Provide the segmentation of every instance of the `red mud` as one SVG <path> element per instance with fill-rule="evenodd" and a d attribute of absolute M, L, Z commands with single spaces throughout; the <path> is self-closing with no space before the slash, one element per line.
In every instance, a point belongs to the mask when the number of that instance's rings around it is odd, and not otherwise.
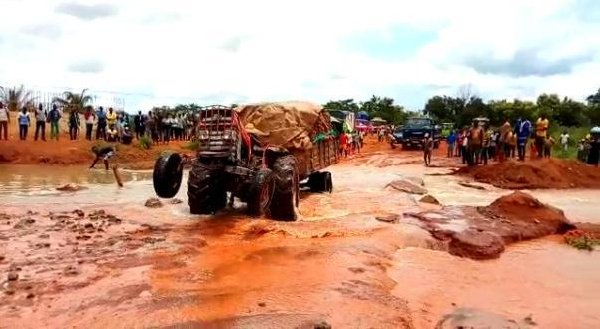
<path fill-rule="evenodd" d="M 468 176 L 479 182 L 487 183 L 500 188 L 511 189 L 540 189 L 593 188 L 600 188 L 600 169 L 596 167 L 591 166 L 574 161 L 554 159 L 553 159 L 526 162 L 515 162 L 511 161 L 500 164 L 494 164 L 485 166 L 467 167 L 460 168 L 456 173 L 462 175 Z"/>

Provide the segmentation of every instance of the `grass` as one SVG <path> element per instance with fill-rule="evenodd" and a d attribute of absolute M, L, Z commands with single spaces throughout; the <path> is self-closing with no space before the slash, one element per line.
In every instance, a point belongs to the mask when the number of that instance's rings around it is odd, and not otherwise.
<path fill-rule="evenodd" d="M 142 138 L 141 136 L 138 142 L 138 146 L 140 149 L 147 150 L 151 149 L 152 145 L 153 144 L 151 139 L 149 137 L 143 136 Z"/>
<path fill-rule="evenodd" d="M 553 147 L 552 152 L 552 156 L 557 158 L 564 159 L 577 159 L 577 149 L 579 141 L 585 137 L 590 131 L 590 127 L 564 127 L 558 126 L 550 129 L 550 136 L 552 136 L 556 142 Z M 560 143 L 560 135 L 566 131 L 570 137 L 568 145 L 568 149 L 569 150 L 565 151 Z"/>

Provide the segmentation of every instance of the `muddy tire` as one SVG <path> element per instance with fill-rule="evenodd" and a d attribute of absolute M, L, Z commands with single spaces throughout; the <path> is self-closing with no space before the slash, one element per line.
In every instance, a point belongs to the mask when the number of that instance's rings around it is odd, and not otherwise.
<path fill-rule="evenodd" d="M 298 217 L 299 195 L 299 183 L 296 160 L 294 156 L 285 156 L 276 160 L 273 166 L 273 171 L 275 180 L 273 197 L 271 202 L 270 211 L 271 218 L 278 220 L 289 221 L 295 221 Z"/>
<path fill-rule="evenodd" d="M 330 172 L 324 172 L 324 178 L 323 176 L 325 187 L 324 192 L 332 193 L 333 189 L 332 176 Z"/>
<path fill-rule="evenodd" d="M 189 174 L 188 185 L 188 203 L 191 214 L 214 214 L 225 207 L 227 198 L 226 191 L 221 188 L 218 179 L 218 173 L 210 170 L 206 167 L 196 162 L 192 167 Z"/>
<path fill-rule="evenodd" d="M 172 153 L 161 156 L 155 163 L 153 173 L 153 183 L 154 189 L 157 195 L 162 198 L 171 198 L 175 196 L 179 190 L 182 182 L 183 170 L 181 164 L 183 160 L 179 154 L 175 153 Z"/>
<path fill-rule="evenodd" d="M 249 215 L 259 217 L 269 213 L 274 191 L 275 178 L 272 170 L 267 168 L 259 170 L 255 176 L 252 184 L 249 190 L 247 205 Z"/>
<path fill-rule="evenodd" d="M 320 193 L 325 192 L 332 193 L 332 177 L 330 172 L 315 172 L 309 176 L 307 184 L 312 192 Z"/>

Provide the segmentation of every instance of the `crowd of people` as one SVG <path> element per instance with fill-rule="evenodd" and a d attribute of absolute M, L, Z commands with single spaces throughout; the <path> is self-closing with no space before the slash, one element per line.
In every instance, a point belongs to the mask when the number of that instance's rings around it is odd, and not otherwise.
<path fill-rule="evenodd" d="M 493 129 L 489 126 L 488 121 L 474 121 L 471 127 L 465 127 L 459 130 L 455 130 L 450 133 L 446 140 L 448 146 L 447 157 L 461 157 L 463 164 L 473 165 L 486 164 L 492 160 L 502 162 L 510 158 L 515 158 L 519 161 L 524 161 L 528 144 L 530 144 L 531 157 L 549 158 L 555 141 L 548 133 L 549 122 L 546 117 L 541 116 L 534 127 L 529 120 L 519 118 L 513 126 L 508 119 L 504 119 L 499 129 Z"/>
<path fill-rule="evenodd" d="M 125 144 L 130 144 L 134 138 L 139 139 L 143 137 L 150 137 L 155 145 L 161 142 L 167 144 L 173 140 L 190 140 L 194 134 L 195 123 L 198 117 L 191 114 L 160 114 L 154 113 L 142 114 L 140 110 L 133 118 L 133 123 L 127 113 L 110 108 L 106 110 L 101 106 L 95 109 L 91 106 L 86 107 L 82 116 L 75 108 L 66 114 L 57 104 L 53 104 L 49 110 L 44 108 L 43 103 L 34 109 L 23 108 L 16 116 L 16 123 L 19 128 L 19 140 L 27 140 L 31 127 L 35 124 L 34 140 L 47 141 L 46 126 L 50 126 L 49 139 L 58 141 L 60 134 L 60 120 L 67 120 L 70 140 L 79 140 L 81 132 L 85 132 L 84 138 L 89 141 L 96 140 L 104 140 L 108 142 L 119 142 Z M 8 129 L 12 119 L 9 110 L 0 101 L 0 139 L 8 140 Z"/>
<path fill-rule="evenodd" d="M 341 157 L 347 158 L 348 156 L 356 153 L 360 153 L 360 150 L 363 146 L 363 141 L 366 133 L 354 130 L 353 132 L 342 132 L 339 137 L 340 144 L 340 148 L 339 152 Z"/>

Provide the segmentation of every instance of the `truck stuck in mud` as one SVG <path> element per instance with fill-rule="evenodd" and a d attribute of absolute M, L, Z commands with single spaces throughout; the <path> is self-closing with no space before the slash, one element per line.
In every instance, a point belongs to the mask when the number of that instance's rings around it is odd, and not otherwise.
<path fill-rule="evenodd" d="M 173 198 L 180 188 L 183 176 L 183 166 L 186 162 L 191 164 L 188 180 L 188 204 L 191 214 L 214 214 L 227 206 L 229 193 L 231 205 L 234 197 L 247 204 L 247 211 L 254 216 L 265 216 L 280 220 L 296 220 L 298 216 L 299 197 L 301 181 L 314 192 L 331 192 L 333 187 L 331 172 L 321 170 L 338 161 L 338 141 L 332 128 L 330 116 L 321 106 L 305 102 L 288 102 L 247 105 L 234 108 L 223 106 L 210 106 L 200 110 L 197 131 L 198 150 L 196 158 L 189 160 L 177 153 L 165 154 L 156 161 L 153 174 L 154 189 L 158 196 L 165 198 Z"/>

